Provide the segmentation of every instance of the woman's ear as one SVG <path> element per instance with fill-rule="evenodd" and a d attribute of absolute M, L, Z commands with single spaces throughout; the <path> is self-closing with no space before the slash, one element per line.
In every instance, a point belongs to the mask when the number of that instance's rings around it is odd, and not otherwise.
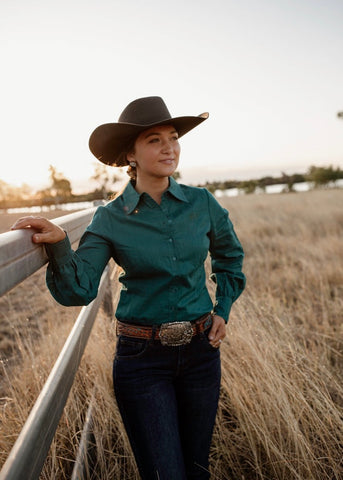
<path fill-rule="evenodd" d="M 132 151 L 128 153 L 127 152 L 126 158 L 129 164 L 131 164 L 129 163 L 135 161 L 134 154 Z"/>

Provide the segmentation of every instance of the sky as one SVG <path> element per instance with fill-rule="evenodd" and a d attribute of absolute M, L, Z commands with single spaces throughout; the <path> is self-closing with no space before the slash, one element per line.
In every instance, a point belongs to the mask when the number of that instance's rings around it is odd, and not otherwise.
<path fill-rule="evenodd" d="M 208 111 L 211 117 L 180 140 L 182 153 L 179 168 L 182 182 L 192 184 L 215 180 L 239 179 L 306 171 L 310 165 L 343 167 L 343 120 L 337 119 L 337 112 L 343 111 L 343 0 L 176 0 L 168 2 L 151 0 L 1 0 L 0 5 L 0 133 L 0 179 L 14 185 L 25 183 L 35 186 L 47 186 L 50 163 L 70 179 L 76 192 L 87 185 L 97 161 L 88 148 L 89 135 L 98 125 L 117 121 L 121 112 L 130 101 L 144 96 L 159 95 L 165 100 L 172 116 L 195 115 Z"/>

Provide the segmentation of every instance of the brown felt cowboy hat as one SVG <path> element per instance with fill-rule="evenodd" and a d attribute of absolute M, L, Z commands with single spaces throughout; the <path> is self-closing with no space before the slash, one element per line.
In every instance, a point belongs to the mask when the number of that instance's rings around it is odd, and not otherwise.
<path fill-rule="evenodd" d="M 89 147 L 91 151 L 97 159 L 106 164 L 119 167 L 127 165 L 126 155 L 135 139 L 141 132 L 154 126 L 165 125 L 171 124 L 178 131 L 179 138 L 208 118 L 208 113 L 204 113 L 198 116 L 185 116 L 172 118 L 162 98 L 155 96 L 136 99 L 128 105 L 121 114 L 117 123 L 109 123 L 101 125 L 94 130 L 89 139 Z"/>

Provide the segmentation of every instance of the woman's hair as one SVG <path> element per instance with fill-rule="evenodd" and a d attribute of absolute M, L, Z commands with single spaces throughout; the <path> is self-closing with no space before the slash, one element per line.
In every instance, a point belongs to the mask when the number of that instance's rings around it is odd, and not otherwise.
<path fill-rule="evenodd" d="M 130 179 L 136 181 L 137 177 L 137 174 L 136 167 L 133 167 L 129 165 L 128 169 L 127 170 L 127 174 L 129 175 Z"/>
<path fill-rule="evenodd" d="M 127 159 L 127 155 L 130 153 L 134 152 L 135 141 L 136 141 L 137 136 L 128 139 L 125 146 L 123 150 L 119 156 L 116 160 L 115 165 L 118 166 L 124 166 L 129 165 L 127 172 L 128 176 L 129 174 L 130 179 L 136 180 L 136 167 L 132 167 L 129 163 Z"/>

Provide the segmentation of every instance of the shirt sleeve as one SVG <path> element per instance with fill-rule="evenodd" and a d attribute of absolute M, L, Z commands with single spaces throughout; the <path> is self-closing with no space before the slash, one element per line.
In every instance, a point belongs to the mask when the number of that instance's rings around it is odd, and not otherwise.
<path fill-rule="evenodd" d="M 227 323 L 232 304 L 239 296 L 245 288 L 246 278 L 242 271 L 244 252 L 235 232 L 227 210 L 220 205 L 210 192 L 207 191 L 208 198 L 209 212 L 211 221 L 210 242 L 210 249 L 212 272 L 210 278 L 217 284 L 216 291 L 216 300 L 214 308 L 215 313 L 223 318 Z"/>
<path fill-rule="evenodd" d="M 81 238 L 77 251 L 72 250 L 68 236 L 61 241 L 54 244 L 45 244 L 45 248 L 49 259 L 49 262 L 46 274 L 46 282 L 49 289 L 54 298 L 61 304 L 66 306 L 87 305 L 97 296 L 101 276 L 104 269 L 112 255 L 112 246 L 106 231 L 106 225 L 108 225 L 105 208 L 99 208 L 96 212 L 92 222 Z"/>

